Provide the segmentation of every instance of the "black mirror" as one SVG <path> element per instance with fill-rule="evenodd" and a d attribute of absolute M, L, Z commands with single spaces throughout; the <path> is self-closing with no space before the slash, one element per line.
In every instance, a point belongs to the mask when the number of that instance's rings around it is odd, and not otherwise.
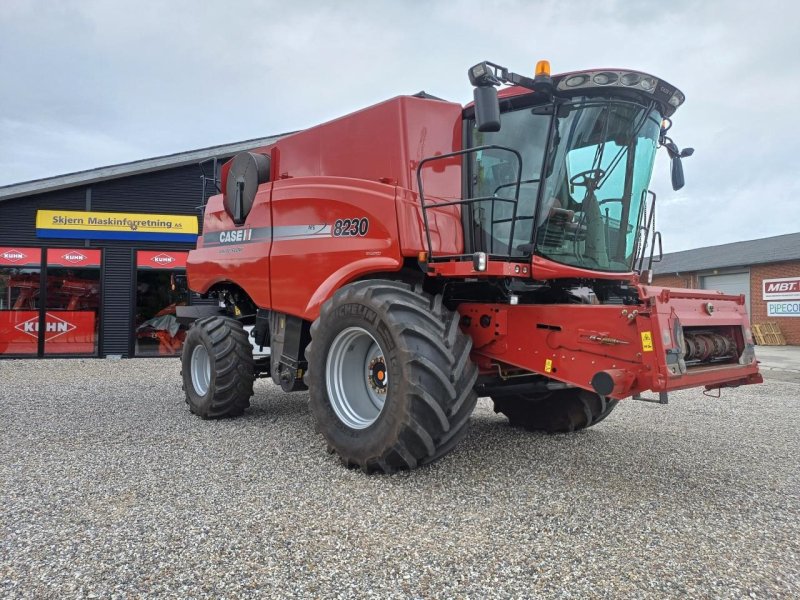
<path fill-rule="evenodd" d="M 680 153 L 680 157 L 683 158 L 692 156 L 694 152 L 694 148 L 684 148 Z"/>
<path fill-rule="evenodd" d="M 682 161 L 680 155 L 678 155 L 672 158 L 671 173 L 672 186 L 675 191 L 679 190 L 685 185 L 684 170 L 683 172 Z"/>
<path fill-rule="evenodd" d="M 496 87 L 491 85 L 487 86 L 479 86 L 474 88 L 475 114 L 478 131 L 483 132 L 496 132 L 500 130 L 500 110 Z"/>

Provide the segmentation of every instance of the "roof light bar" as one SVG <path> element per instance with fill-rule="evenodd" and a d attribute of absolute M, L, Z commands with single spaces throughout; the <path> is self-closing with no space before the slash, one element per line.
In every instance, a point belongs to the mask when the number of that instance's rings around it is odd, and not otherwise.
<path fill-rule="evenodd" d="M 671 107 L 670 113 L 684 102 L 685 98 L 683 94 L 673 86 L 653 76 L 642 72 L 622 70 L 595 70 L 569 74 L 557 78 L 557 91 L 576 91 L 582 89 L 594 89 L 610 87 L 634 90 L 650 94 Z"/>

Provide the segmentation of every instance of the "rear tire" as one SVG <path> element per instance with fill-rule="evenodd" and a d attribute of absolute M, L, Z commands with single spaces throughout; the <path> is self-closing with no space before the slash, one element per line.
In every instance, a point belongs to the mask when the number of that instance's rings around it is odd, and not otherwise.
<path fill-rule="evenodd" d="M 216 418 L 240 416 L 249 405 L 249 398 L 253 395 L 254 367 L 252 348 L 247 335 L 240 322 L 227 317 L 213 316 L 196 320 L 188 332 L 182 351 L 182 377 L 187 403 L 192 413 L 204 418 Z"/>
<path fill-rule="evenodd" d="M 442 296 L 433 297 L 409 285 L 393 281 L 371 280 L 347 285 L 322 306 L 320 316 L 311 327 L 312 341 L 305 351 L 309 366 L 306 380 L 309 386 L 310 405 L 316 429 L 326 440 L 329 451 L 337 453 L 346 465 L 359 467 L 365 472 L 392 472 L 433 462 L 450 451 L 467 432 L 468 422 L 477 400 L 473 387 L 477 376 L 477 367 L 470 361 L 471 339 L 459 329 L 459 315 L 442 306 Z"/>
<path fill-rule="evenodd" d="M 495 412 L 505 414 L 512 426 L 521 427 L 530 431 L 544 431 L 548 433 L 566 433 L 581 430 L 595 425 L 607 417 L 619 402 L 579 388 L 571 388 L 534 396 L 517 393 L 505 395 L 499 392 L 492 396 Z"/>

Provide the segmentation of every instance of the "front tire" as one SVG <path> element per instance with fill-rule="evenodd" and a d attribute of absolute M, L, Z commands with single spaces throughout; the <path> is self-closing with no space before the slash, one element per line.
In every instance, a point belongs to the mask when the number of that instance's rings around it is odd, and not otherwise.
<path fill-rule="evenodd" d="M 511 425 L 533 431 L 543 431 L 549 433 L 566 433 L 581 430 L 595 425 L 607 417 L 619 402 L 579 388 L 572 388 L 533 395 L 529 395 L 519 392 L 507 394 L 499 392 L 492 396 L 495 412 L 504 414 L 508 418 Z"/>
<path fill-rule="evenodd" d="M 249 405 L 249 398 L 253 395 L 254 363 L 252 348 L 247 335 L 240 322 L 227 317 L 213 316 L 195 321 L 187 334 L 182 352 L 182 377 L 187 403 L 192 413 L 204 418 L 216 418 L 240 416 Z"/>
<path fill-rule="evenodd" d="M 310 405 L 316 429 L 326 440 L 329 450 L 338 454 L 346 465 L 359 467 L 365 472 L 378 471 L 388 473 L 429 463 L 448 453 L 466 433 L 469 419 L 478 399 L 473 389 L 478 370 L 469 358 L 472 340 L 459 329 L 459 315 L 443 306 L 441 296 L 433 297 L 402 282 L 370 280 L 351 284 L 341 289 L 323 305 L 320 316 L 311 327 L 312 342 L 307 348 Z"/>

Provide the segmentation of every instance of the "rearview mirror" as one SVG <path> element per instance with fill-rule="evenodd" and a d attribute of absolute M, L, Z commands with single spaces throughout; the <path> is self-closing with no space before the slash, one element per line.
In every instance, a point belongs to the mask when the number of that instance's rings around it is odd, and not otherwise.
<path fill-rule="evenodd" d="M 479 86 L 474 88 L 475 114 L 478 131 L 483 132 L 496 132 L 500 130 L 500 110 L 496 87 L 491 85 L 487 86 Z"/>
<path fill-rule="evenodd" d="M 681 156 L 678 155 L 672 158 L 671 171 L 671 177 L 673 190 L 677 191 L 684 187 L 685 183 L 684 171 L 683 170 Z"/>

